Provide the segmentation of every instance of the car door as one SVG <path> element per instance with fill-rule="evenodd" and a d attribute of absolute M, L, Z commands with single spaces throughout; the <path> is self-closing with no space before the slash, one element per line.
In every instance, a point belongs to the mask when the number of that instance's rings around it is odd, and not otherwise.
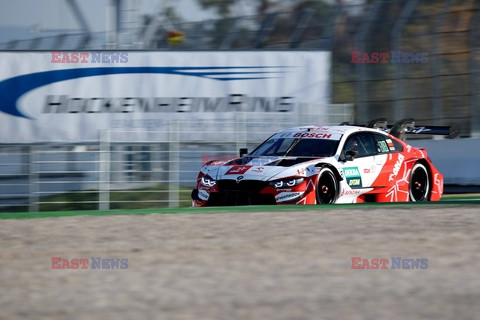
<path fill-rule="evenodd" d="M 399 165 L 396 163 L 401 163 L 403 156 L 401 153 L 403 151 L 403 147 L 400 143 L 386 135 L 378 133 L 373 134 L 377 150 L 377 154 L 375 157 L 375 161 L 378 171 L 375 176 L 376 176 L 375 185 L 377 187 L 384 187 L 390 185 L 398 173 L 395 169 L 395 165 Z"/>
<path fill-rule="evenodd" d="M 358 132 L 350 135 L 346 140 L 342 151 L 341 152 L 343 158 L 346 158 L 347 153 L 349 150 L 351 155 L 354 152 L 353 160 L 345 161 L 343 162 L 342 169 L 347 185 L 352 189 L 370 188 L 384 163 L 384 159 L 381 158 L 375 159 L 378 154 L 377 149 L 373 135 L 369 132 Z M 379 165 L 375 164 L 379 161 Z"/>

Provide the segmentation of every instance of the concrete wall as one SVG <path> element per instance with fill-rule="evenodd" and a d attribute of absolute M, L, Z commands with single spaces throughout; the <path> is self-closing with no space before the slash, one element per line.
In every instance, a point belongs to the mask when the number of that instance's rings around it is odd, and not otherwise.
<path fill-rule="evenodd" d="M 444 176 L 445 180 L 445 184 L 474 185 L 480 186 L 480 138 L 469 138 L 467 139 L 439 140 L 411 140 L 406 142 L 413 146 L 419 148 L 425 148 L 433 163 Z"/>

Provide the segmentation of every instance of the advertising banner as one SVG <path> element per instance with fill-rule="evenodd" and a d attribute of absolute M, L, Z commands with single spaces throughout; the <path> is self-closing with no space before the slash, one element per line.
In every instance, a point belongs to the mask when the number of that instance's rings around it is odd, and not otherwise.
<path fill-rule="evenodd" d="M 212 51 L 190 52 L 141 52 L 137 51 L 123 52 L 0 52 L 0 143 L 75 142 L 98 142 L 101 131 L 138 129 L 160 130 L 173 120 L 182 121 L 225 121 L 239 112 L 252 113 L 263 113 L 265 122 L 274 114 L 279 114 L 283 117 L 295 117 L 299 112 L 321 114 L 325 111 L 330 99 L 330 53 L 318 51 L 248 51 L 238 52 Z"/>

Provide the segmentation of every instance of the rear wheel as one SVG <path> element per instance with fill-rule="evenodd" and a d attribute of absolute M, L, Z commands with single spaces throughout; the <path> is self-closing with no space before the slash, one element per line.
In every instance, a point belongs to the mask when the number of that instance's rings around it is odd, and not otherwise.
<path fill-rule="evenodd" d="M 430 182 L 428 170 L 426 168 L 422 163 L 416 163 L 412 169 L 409 186 L 409 192 L 410 198 L 412 202 L 423 201 L 429 201 L 430 186 Z"/>
<path fill-rule="evenodd" d="M 320 171 L 317 185 L 316 194 L 317 204 L 332 204 L 336 201 L 338 193 L 338 182 L 336 177 L 332 170 L 328 168 L 324 168 Z"/>

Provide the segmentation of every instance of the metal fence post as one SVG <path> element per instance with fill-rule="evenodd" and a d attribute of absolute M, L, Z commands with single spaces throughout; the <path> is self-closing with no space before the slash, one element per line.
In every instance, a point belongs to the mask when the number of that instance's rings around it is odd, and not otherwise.
<path fill-rule="evenodd" d="M 442 82 L 440 77 L 442 65 L 442 60 L 440 54 L 441 49 L 440 46 L 440 37 L 439 28 L 444 25 L 447 12 L 449 11 L 452 4 L 453 0 L 447 0 L 441 14 L 437 16 L 435 20 L 435 24 L 433 29 L 434 39 L 434 55 L 432 61 L 431 67 L 432 83 L 432 94 L 433 98 L 432 113 L 434 119 L 433 123 L 436 125 L 440 125 L 439 119 L 443 117 L 443 103 L 441 95 L 442 93 Z"/>
<path fill-rule="evenodd" d="M 240 148 L 246 148 L 247 142 L 247 129 L 246 112 L 236 112 L 235 115 L 235 140 L 236 152 L 238 152 Z"/>
<path fill-rule="evenodd" d="M 298 47 L 302 40 L 304 34 L 315 11 L 316 10 L 305 8 L 307 9 L 302 9 L 295 22 L 292 33 L 290 35 L 289 44 L 289 48 L 294 49 Z"/>
<path fill-rule="evenodd" d="M 357 63 L 355 67 L 358 78 L 357 79 L 355 88 L 356 90 L 356 109 L 354 113 L 354 122 L 362 123 L 368 121 L 368 106 L 366 103 L 368 99 L 367 80 L 367 65 L 364 63 Z M 366 40 L 370 33 L 371 27 L 381 9 L 386 1 L 380 0 L 370 5 L 370 10 L 371 14 L 369 16 L 361 26 L 355 40 L 356 49 L 362 52 L 366 52 Z"/>
<path fill-rule="evenodd" d="M 39 190 L 37 166 L 36 148 L 34 145 L 30 145 L 28 149 L 28 161 L 29 183 L 29 212 L 36 212 L 40 210 L 38 204 L 39 200 L 38 193 Z"/>
<path fill-rule="evenodd" d="M 480 92 L 479 94 L 480 86 L 480 65 L 478 55 L 480 52 L 480 44 L 479 40 L 480 34 L 479 30 L 480 24 L 480 9 L 477 3 L 476 13 L 472 20 L 470 29 L 471 31 L 470 45 L 471 43 L 470 61 L 472 73 L 471 76 L 471 89 L 472 93 L 471 95 L 470 128 L 470 132 L 471 136 L 476 137 L 480 136 Z"/>
<path fill-rule="evenodd" d="M 101 131 L 100 134 L 99 167 L 100 171 L 99 176 L 99 210 L 110 210 L 110 171 L 111 135 L 110 131 Z"/>
<path fill-rule="evenodd" d="M 168 134 L 169 138 L 168 147 L 169 145 L 168 160 L 168 179 L 169 183 L 168 188 L 168 202 L 170 208 L 175 208 L 179 206 L 179 194 L 180 182 L 179 184 L 180 176 L 180 133 L 179 131 L 180 127 L 179 122 L 176 120 L 169 123 L 169 130 Z"/>
<path fill-rule="evenodd" d="M 223 40 L 219 47 L 220 50 L 226 50 L 230 49 L 238 33 L 238 27 L 240 20 L 240 18 L 232 18 L 234 19 L 232 23 L 232 25 L 229 31 Z"/>
<path fill-rule="evenodd" d="M 254 47 L 258 49 L 264 48 L 265 45 L 268 37 L 273 30 L 274 29 L 277 17 L 277 13 L 270 13 L 265 16 L 265 17 L 259 30 L 254 40 Z"/>
<path fill-rule="evenodd" d="M 407 23 L 409 19 L 416 7 L 419 0 L 408 0 L 395 24 L 391 35 L 392 39 L 392 47 L 393 51 L 400 51 L 402 42 L 400 38 L 404 27 Z M 403 74 L 401 64 L 397 63 L 394 63 L 395 82 L 394 91 L 394 117 L 396 122 L 404 117 L 404 108 L 403 104 L 404 92 L 403 80 L 402 78 Z"/>

